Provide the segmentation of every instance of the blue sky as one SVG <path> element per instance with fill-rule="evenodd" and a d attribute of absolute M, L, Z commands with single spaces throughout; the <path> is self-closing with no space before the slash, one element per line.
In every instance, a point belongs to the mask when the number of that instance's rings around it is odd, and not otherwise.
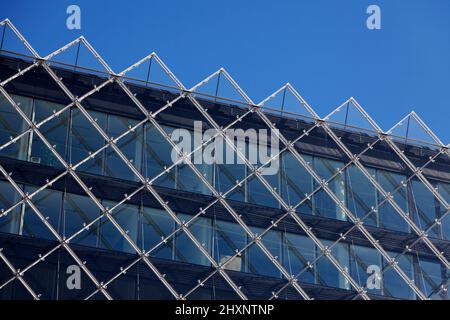
<path fill-rule="evenodd" d="M 253 100 L 258 102 L 287 82 L 291 83 L 320 115 L 324 116 L 351 96 L 355 97 L 379 124 L 387 130 L 410 111 L 415 110 L 446 144 L 450 142 L 450 6 L 449 0 L 369 0 L 235 1 L 83 1 L 20 1 L 4 0 L 0 6 L 0 19 L 8 17 L 31 43 L 42 56 L 83 34 L 115 70 L 119 71 L 155 50 L 186 86 L 190 87 L 222 66 L 226 68 Z M 66 7 L 72 3 L 81 7 L 82 30 L 67 30 L 66 25 Z M 382 30 L 368 30 L 366 26 L 366 9 L 372 3 L 381 7 Z"/>

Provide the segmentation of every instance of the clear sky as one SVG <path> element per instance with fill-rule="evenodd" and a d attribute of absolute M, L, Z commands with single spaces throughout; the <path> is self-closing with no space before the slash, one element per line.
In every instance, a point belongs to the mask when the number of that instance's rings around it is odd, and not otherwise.
<path fill-rule="evenodd" d="M 224 1 L 199 0 L 185 1 L 87 1 L 83 0 L 61 1 L 48 0 L 32 1 L 3 0 L 0 6 L 0 19 L 8 17 L 39 52 L 43 56 L 79 36 L 84 35 L 115 71 L 119 71 L 155 50 L 186 86 L 190 87 L 222 66 L 226 68 L 253 100 L 258 102 L 287 82 L 291 83 L 304 97 L 320 116 L 324 116 L 351 96 L 355 97 L 380 125 L 387 130 L 410 111 L 414 109 L 445 143 L 450 143 L 450 0 L 335 0 L 259 1 L 228 0 Z M 66 29 L 66 9 L 71 3 L 81 7 L 81 30 Z M 370 30 L 366 27 L 367 7 L 376 3 L 381 9 L 381 30 Z"/>

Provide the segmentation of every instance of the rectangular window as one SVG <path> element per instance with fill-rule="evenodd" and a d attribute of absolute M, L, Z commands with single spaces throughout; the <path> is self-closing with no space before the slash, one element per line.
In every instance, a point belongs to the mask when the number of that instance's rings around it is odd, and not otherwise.
<path fill-rule="evenodd" d="M 27 123 L 4 96 L 0 94 L 0 147 L 11 140 L 28 129 Z M 22 137 L 16 142 L 8 146 L 0 151 L 0 155 L 1 155 L 26 161 L 28 153 L 29 133 Z M 24 97 L 12 95 L 12 99 L 16 102 L 29 119 L 31 117 L 33 99 Z"/>
<path fill-rule="evenodd" d="M 103 146 L 105 142 L 104 138 L 100 134 L 79 109 L 73 109 L 71 117 L 71 129 L 69 138 L 70 140 L 70 162 L 74 165 L 89 156 L 89 153 L 93 153 Z M 105 150 L 104 150 L 91 159 L 90 159 L 77 168 L 77 170 L 83 171 L 96 174 L 103 174 L 103 166 Z M 99 126 L 106 129 L 107 121 L 107 115 L 99 112 L 90 111 L 91 116 L 96 119 Z"/>
<path fill-rule="evenodd" d="M 450 214 L 446 214 L 448 215 L 442 219 L 441 224 L 442 231 L 441 232 L 444 240 L 450 240 Z M 449 203 L 450 203 L 450 184 L 446 183 L 439 183 L 438 186 L 438 190 L 441 196 Z M 440 204 L 440 217 L 444 216 L 447 212 L 447 210 L 442 206 L 444 205 Z"/>
<path fill-rule="evenodd" d="M 214 234 L 214 258 L 219 264 L 223 264 L 226 261 L 230 261 L 225 265 L 225 269 L 236 271 L 245 271 L 245 266 L 244 255 L 231 258 L 240 250 L 246 245 L 247 241 L 246 233 L 239 224 L 217 220 L 215 223 Z"/>
<path fill-rule="evenodd" d="M 289 206 L 294 206 L 306 198 L 306 195 L 311 193 L 313 189 L 313 184 L 312 177 L 295 157 L 291 152 L 284 152 L 281 157 L 281 193 L 284 200 Z M 307 200 L 298 208 L 298 212 L 306 214 L 312 214 L 312 200 Z M 301 155 L 306 162 L 312 163 L 312 157 L 305 155 Z"/>
<path fill-rule="evenodd" d="M 340 220 L 346 220 L 346 216 L 344 212 L 336 203 L 325 191 L 323 188 L 314 195 L 314 206 L 315 214 L 317 215 Z M 316 157 L 314 157 L 314 169 L 321 179 L 327 181 L 337 173 L 339 169 L 343 167 L 342 163 L 332 160 Z M 336 176 L 328 182 L 328 186 L 335 195 L 339 201 L 345 205 L 346 198 L 345 175 L 342 173 Z M 314 181 L 314 189 L 320 186 L 317 181 Z"/>
<path fill-rule="evenodd" d="M 176 255 L 176 260 L 195 264 L 206 265 L 210 265 L 210 263 L 206 256 L 204 255 L 191 239 L 187 236 L 185 232 L 181 231 L 176 235 L 175 257 Z M 202 218 L 197 218 L 193 223 L 188 226 L 189 230 L 207 252 L 211 254 L 212 232 L 212 225 L 210 219 Z M 193 217 L 189 215 L 179 214 L 180 220 L 187 222 Z"/>
<path fill-rule="evenodd" d="M 447 296 L 447 292 L 444 290 L 440 290 L 447 285 L 446 272 L 446 268 L 438 262 L 427 260 L 423 258 L 419 257 L 416 261 L 417 261 L 417 272 L 418 280 L 418 285 L 422 292 L 429 298 L 435 300 L 445 300 Z"/>
<path fill-rule="evenodd" d="M 0 181 L 0 209 L 2 213 L 18 203 L 22 199 L 20 195 L 10 183 L 6 181 Z M 0 232 L 18 234 L 20 230 L 22 205 L 20 204 L 11 211 L 6 215 L 0 217 Z"/>
<path fill-rule="evenodd" d="M 68 133 L 69 118 L 70 110 L 66 110 L 58 116 L 53 118 L 41 126 L 39 130 L 46 139 L 54 148 L 59 155 L 64 159 L 66 159 L 66 145 Z M 33 133 L 32 146 L 31 150 L 30 161 L 51 166 L 62 167 L 62 165 L 52 151 L 48 148 L 37 134 Z M 41 100 L 34 100 L 34 121 L 38 123 L 54 114 L 53 113 L 63 109 L 63 105 Z"/>
<path fill-rule="evenodd" d="M 411 213 L 413 218 L 413 220 L 420 229 L 425 230 L 429 228 L 434 222 L 437 217 L 437 202 L 434 197 L 434 196 L 420 180 L 413 179 L 410 185 L 411 189 L 410 196 Z M 429 236 L 436 238 L 440 238 L 440 232 L 439 227 L 435 226 L 428 232 Z"/>
<path fill-rule="evenodd" d="M 143 130 L 141 126 L 128 133 L 117 142 L 117 147 L 139 172 L 141 170 L 143 137 Z M 114 149 L 111 146 L 106 149 L 106 156 L 105 173 L 109 176 L 127 180 L 133 180 L 137 182 L 138 178 Z M 108 118 L 108 133 L 109 137 L 117 138 L 129 130 L 137 124 L 135 120 L 117 116 L 111 115 Z"/>
<path fill-rule="evenodd" d="M 60 192 L 49 189 L 44 189 L 36 194 L 31 200 L 44 217 L 56 231 L 59 231 L 59 227 L 62 205 L 62 193 Z M 44 223 L 34 210 L 27 204 L 25 207 L 22 230 L 21 234 L 28 236 L 45 239 L 56 240 L 56 238 L 50 230 Z M 32 193 L 37 189 L 33 187 L 27 186 L 25 188 L 25 193 Z"/>
<path fill-rule="evenodd" d="M 105 249 L 114 250 L 132 253 L 136 253 L 131 245 L 119 230 L 105 215 L 100 222 L 100 226 L 101 230 L 100 235 L 100 247 Z M 133 241 L 137 244 L 137 239 L 139 215 L 139 207 L 132 205 L 123 203 L 112 211 L 112 216 Z M 103 201 L 103 205 L 107 208 L 113 208 L 117 203 L 110 201 Z"/>
<path fill-rule="evenodd" d="M 234 187 L 233 191 L 229 192 L 227 195 L 227 199 L 239 201 L 243 202 L 247 200 L 246 189 L 247 191 L 247 182 L 243 182 L 240 186 L 236 186 L 238 182 L 245 178 L 247 174 L 247 168 L 245 164 L 239 163 L 237 161 L 237 156 L 234 152 L 231 147 L 227 147 L 226 142 L 223 143 L 224 147 L 223 151 L 224 159 L 224 164 L 215 164 L 215 181 L 216 189 L 220 192 L 225 193 Z M 228 156 L 230 159 L 226 160 Z"/>
<path fill-rule="evenodd" d="M 385 192 L 391 193 L 395 202 L 404 212 L 408 212 L 407 196 L 406 177 L 403 175 L 382 170 L 377 170 L 377 174 L 378 182 Z M 378 196 L 378 207 L 380 219 L 380 227 L 405 232 L 409 232 L 409 227 L 405 221 L 389 202 L 380 193 Z"/>
<path fill-rule="evenodd" d="M 248 256 L 247 267 L 248 272 L 254 273 L 271 277 L 281 277 L 281 274 L 279 270 L 275 265 L 258 246 L 254 243 L 247 251 Z M 262 237 L 262 242 L 272 255 L 277 258 L 280 263 L 282 258 L 281 251 L 282 238 L 282 233 L 278 231 L 271 230 Z M 252 232 L 260 234 L 265 230 L 260 228 L 252 228 Z"/>
<path fill-rule="evenodd" d="M 166 259 L 173 259 L 173 251 L 174 235 L 165 243 L 161 243 L 165 237 L 169 236 L 174 230 L 175 222 L 171 216 L 165 210 L 143 207 L 142 226 L 142 233 L 143 249 L 147 252 L 154 249 L 150 254 L 155 257 Z M 160 244 L 156 249 L 153 248 Z"/>
<path fill-rule="evenodd" d="M 273 194 L 271 192 L 255 174 L 247 181 L 248 192 L 247 193 L 248 198 L 248 202 L 269 207 L 280 208 L 280 204 Z M 251 163 L 257 168 L 261 167 L 264 163 L 261 162 L 261 158 L 259 153 L 261 152 L 260 148 L 265 148 L 259 143 L 255 143 L 251 142 L 247 144 L 247 155 L 246 155 L 250 162 L 255 162 L 253 158 L 257 158 L 257 163 Z M 279 169 L 278 172 L 274 174 L 270 175 L 267 174 L 262 176 L 276 193 L 280 194 L 279 179 Z M 261 168 L 268 170 L 271 165 L 270 163 Z M 266 162 L 270 159 L 268 154 L 264 156 L 268 159 L 264 161 Z M 247 169 L 247 175 L 251 173 L 250 169 Z M 270 150 L 268 146 L 265 151 Z M 254 155 L 257 154 L 257 157 Z"/>
<path fill-rule="evenodd" d="M 99 216 L 100 212 L 99 208 L 89 197 L 66 193 L 64 199 L 64 228 L 63 235 L 67 238 L 72 236 L 87 225 L 88 225 Z M 70 242 L 93 247 L 97 247 L 98 235 L 98 220 L 86 230 L 84 230 Z"/>
<path fill-rule="evenodd" d="M 347 204 L 348 209 L 357 217 L 361 219 L 365 217 L 364 221 L 365 225 L 378 226 L 378 213 L 371 210 L 376 207 L 377 200 L 376 198 L 377 194 L 375 187 L 359 168 L 354 165 L 350 165 L 346 170 Z M 367 168 L 367 170 L 372 177 L 375 178 L 375 170 Z"/>
<path fill-rule="evenodd" d="M 316 282 L 319 284 L 333 287 L 346 289 L 350 289 L 350 285 L 343 275 L 332 263 L 326 256 L 322 256 L 317 260 L 316 267 L 317 265 Z M 333 246 L 331 250 L 331 253 L 341 266 L 343 268 L 349 273 L 349 255 L 348 244 L 343 243 L 339 242 L 339 243 Z M 335 242 L 322 239 L 322 244 L 329 247 Z M 323 254 L 317 247 L 317 255 L 319 256 Z"/>
<path fill-rule="evenodd" d="M 145 131 L 144 158 L 144 165 L 143 172 L 145 177 L 149 179 L 153 179 L 167 168 L 173 164 L 171 157 L 172 147 L 158 130 L 152 124 L 146 124 L 144 129 Z M 170 172 L 166 173 L 156 180 L 153 184 L 164 187 L 175 188 L 176 174 L 176 169 L 174 166 Z M 170 132 L 172 128 L 163 126 L 163 128 L 166 132 Z"/>
<path fill-rule="evenodd" d="M 284 234 L 283 257 L 283 267 L 291 274 L 298 277 L 298 281 L 302 282 L 311 283 L 315 283 L 315 270 L 314 266 L 315 254 L 315 244 L 309 237 L 296 234 L 286 233 Z"/>
<path fill-rule="evenodd" d="M 375 294 L 379 295 L 382 294 L 382 283 L 381 278 L 374 278 L 378 275 L 375 273 L 383 269 L 381 256 L 376 249 L 357 245 L 350 245 L 350 274 L 360 287 L 367 287 L 368 294 Z"/>
<path fill-rule="evenodd" d="M 403 299 L 415 299 L 415 295 L 413 290 L 409 286 L 400 276 L 394 268 L 391 267 L 383 273 L 383 294 L 389 297 L 393 297 Z M 398 266 L 405 272 L 409 279 L 414 280 L 413 261 L 412 256 L 408 255 L 402 255 L 396 259 L 398 262 Z M 391 257 L 395 257 L 399 254 L 395 253 L 389 252 L 388 253 Z M 383 258 L 384 262 L 383 268 L 385 268 L 389 265 L 387 263 Z"/>

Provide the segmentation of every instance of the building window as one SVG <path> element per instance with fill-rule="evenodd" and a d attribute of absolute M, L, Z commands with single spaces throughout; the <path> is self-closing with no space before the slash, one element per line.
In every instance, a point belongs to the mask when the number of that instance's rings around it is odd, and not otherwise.
<path fill-rule="evenodd" d="M 311 193 L 313 189 L 312 177 L 295 157 L 291 152 L 284 152 L 281 157 L 281 193 L 284 201 L 290 206 L 294 206 L 306 198 L 306 195 Z M 306 214 L 312 214 L 312 200 L 306 200 L 297 210 L 298 212 Z M 301 155 L 306 162 L 312 164 L 312 157 L 305 155 Z"/>
<path fill-rule="evenodd" d="M 336 267 L 332 263 L 329 258 L 323 255 L 317 261 L 316 283 L 327 286 L 346 289 L 350 289 L 350 284 Z M 349 273 L 349 255 L 348 244 L 343 243 L 339 242 L 331 248 L 331 253 L 334 257 L 345 270 Z M 326 240 L 322 240 L 322 245 L 329 247 L 335 242 Z M 317 257 L 323 254 L 317 246 Z"/>
<path fill-rule="evenodd" d="M 37 208 L 52 227 L 57 231 L 59 231 L 60 217 L 62 206 L 62 193 L 60 192 L 48 189 L 44 189 L 36 194 L 31 200 L 31 201 Z M 56 240 L 55 236 L 53 234 L 33 209 L 26 203 L 24 213 L 22 230 L 21 233 L 22 235 L 45 239 Z M 37 189 L 33 187 L 27 186 L 25 188 L 25 193 L 31 194 Z"/>
<path fill-rule="evenodd" d="M 346 169 L 347 205 L 348 209 L 358 218 L 365 218 L 364 223 L 367 225 L 378 226 L 378 216 L 377 212 L 373 212 L 371 208 L 375 208 L 377 201 L 376 197 L 377 193 L 374 186 L 358 167 L 351 165 Z M 371 176 L 375 179 L 375 170 L 368 168 L 367 170 Z M 372 212 L 366 218 L 365 216 L 370 212 Z"/>
<path fill-rule="evenodd" d="M 141 170 L 143 137 L 142 126 L 140 126 L 133 131 L 128 133 L 117 142 L 117 147 L 139 172 Z M 138 178 L 114 149 L 110 145 L 106 150 L 106 158 L 105 171 L 106 175 L 122 179 L 138 181 Z M 108 136 L 111 137 L 116 138 L 128 131 L 137 124 L 137 121 L 130 119 L 113 115 L 108 116 Z"/>
<path fill-rule="evenodd" d="M 174 237 L 172 237 L 165 243 L 161 243 L 165 237 L 169 236 L 174 230 L 175 222 L 171 216 L 165 210 L 143 207 L 142 226 L 142 249 L 147 252 L 154 249 L 150 254 L 152 256 L 165 259 L 173 259 L 173 249 Z M 156 249 L 153 248 L 159 244 L 160 244 Z"/>
<path fill-rule="evenodd" d="M 0 146 L 10 141 L 10 139 L 15 137 L 24 132 L 29 128 L 26 122 L 3 95 L 0 95 Z M 16 142 L 8 146 L 0 151 L 0 155 L 23 160 L 27 160 L 29 137 L 29 133 L 22 137 Z M 29 119 L 31 118 L 32 108 L 32 99 L 20 96 L 11 95 L 12 99 L 16 102 Z"/>
<path fill-rule="evenodd" d="M 240 186 L 236 186 L 238 182 L 242 181 L 246 176 L 248 174 L 246 165 L 241 163 L 237 161 L 238 157 L 232 149 L 224 142 L 223 151 L 224 159 L 223 164 L 217 163 L 214 165 L 215 177 L 215 182 L 216 190 L 224 194 L 234 187 L 233 191 L 228 194 L 226 198 L 232 200 L 240 201 L 243 202 L 247 201 L 246 191 L 247 187 L 247 182 L 243 182 Z"/>
<path fill-rule="evenodd" d="M 16 204 L 22 199 L 20 195 L 10 183 L 6 181 L 0 181 L 0 212 L 2 213 Z M 0 217 L 0 232 L 18 234 L 20 229 L 22 205 L 18 205 L 14 209 L 7 214 Z"/>
<path fill-rule="evenodd" d="M 448 240 L 450 240 L 450 214 L 446 214 L 448 215 L 441 221 L 442 235 L 443 239 Z M 450 203 L 450 184 L 446 183 L 439 183 L 438 186 L 438 190 L 441 196 L 449 203 Z M 440 205 L 440 217 L 444 216 L 447 212 L 445 208 L 441 203 Z"/>
<path fill-rule="evenodd" d="M 66 159 L 66 145 L 68 132 L 69 118 L 70 110 L 66 110 L 58 116 L 53 118 L 41 126 L 39 130 L 46 139 L 54 148 L 59 155 L 64 159 Z M 61 163 L 49 148 L 48 148 L 37 134 L 33 133 L 32 146 L 31 150 L 30 161 L 56 167 L 62 167 Z M 47 118 L 53 115 L 53 113 L 63 109 L 64 106 L 50 102 L 41 100 L 34 100 L 34 121 L 38 123 Z"/>
<path fill-rule="evenodd" d="M 280 204 L 273 194 L 271 192 L 255 174 L 247 181 L 247 191 L 248 202 L 269 207 L 279 208 Z M 271 166 L 271 162 L 263 167 L 261 166 L 266 163 L 261 162 L 260 148 L 264 148 L 266 151 L 271 149 L 264 146 L 251 142 L 247 144 L 247 151 L 246 156 L 249 161 L 252 162 L 252 158 L 257 158 L 257 163 L 252 163 L 255 168 L 260 168 L 268 170 Z M 276 193 L 280 194 L 279 179 L 279 169 L 278 172 L 274 174 L 261 175 Z M 266 162 L 270 159 L 268 154 L 263 156 L 267 158 Z M 247 175 L 251 173 L 249 168 Z M 256 153 L 257 157 L 254 157 Z"/>
<path fill-rule="evenodd" d="M 377 170 L 377 174 L 378 182 L 385 192 L 390 193 L 393 197 L 393 199 L 398 206 L 406 213 L 408 212 L 407 196 L 406 177 L 402 175 L 382 170 Z M 409 232 L 409 226 L 405 221 L 389 202 L 380 193 L 378 196 L 378 207 L 380 219 L 380 227 L 405 232 Z"/>
<path fill-rule="evenodd" d="M 89 153 L 93 153 L 99 149 L 104 145 L 105 140 L 79 109 L 72 109 L 70 140 L 70 163 L 74 165 L 89 156 Z M 104 158 L 105 149 L 94 157 L 94 159 L 90 159 L 77 168 L 77 170 L 98 174 L 103 174 Z M 89 111 L 91 116 L 95 119 L 97 119 L 97 123 L 100 127 L 105 128 L 107 127 L 107 115 L 99 112 Z"/>
<path fill-rule="evenodd" d="M 418 257 L 417 260 L 417 275 L 418 279 L 416 279 L 418 286 L 425 295 L 429 298 L 435 300 L 445 300 L 448 294 L 447 291 L 441 290 L 442 288 L 448 286 L 447 281 L 446 268 L 438 262 L 431 261 Z"/>
<path fill-rule="evenodd" d="M 434 222 L 437 217 L 437 203 L 432 192 L 428 190 L 424 184 L 420 181 L 414 179 L 410 184 L 411 189 L 410 196 L 410 200 L 411 212 L 413 220 L 416 224 L 421 230 L 427 230 Z M 435 226 L 428 231 L 429 236 L 439 238 L 440 234 L 438 226 Z"/>
<path fill-rule="evenodd" d="M 273 277 L 281 277 L 281 274 L 279 270 L 274 264 L 259 247 L 255 242 L 247 251 L 248 256 L 247 259 L 247 271 L 253 273 Z M 271 230 L 262 237 L 262 242 L 272 255 L 280 262 L 282 261 L 281 249 L 282 239 L 282 233 L 278 231 Z M 252 228 L 253 233 L 260 234 L 265 230 L 260 228 Z"/>
<path fill-rule="evenodd" d="M 67 239 L 89 224 L 99 216 L 100 210 L 98 206 L 89 197 L 68 193 L 66 193 L 64 199 L 64 213 L 63 217 L 64 221 L 63 225 L 64 227 L 63 234 Z M 98 220 L 86 230 L 86 228 L 69 242 L 93 247 L 97 247 L 98 233 Z"/>
<path fill-rule="evenodd" d="M 225 269 L 236 271 L 245 271 L 245 266 L 244 255 L 234 257 L 230 260 L 236 253 L 236 251 L 243 249 L 247 242 L 246 234 L 242 227 L 239 224 L 217 220 L 214 224 L 214 257 L 218 264 L 222 264 L 226 261 L 231 260 L 225 265 Z"/>
<path fill-rule="evenodd" d="M 171 157 L 172 147 L 156 128 L 150 124 L 146 124 L 144 129 L 145 131 L 144 158 L 144 165 L 143 172 L 145 177 L 149 179 L 153 179 L 167 168 L 173 164 Z M 157 179 L 154 184 L 159 186 L 168 187 L 174 189 L 176 180 L 176 169 L 175 167 Z M 166 132 L 170 132 L 172 130 L 168 127 L 162 127 Z"/>
<path fill-rule="evenodd" d="M 205 194 L 213 194 L 207 186 L 188 164 L 182 163 L 177 166 L 177 189 L 198 193 Z M 211 185 L 213 184 L 212 179 L 213 165 L 203 164 L 195 164 L 195 166 L 202 175 Z M 193 163 L 194 157 L 192 154 L 191 159 Z"/>
<path fill-rule="evenodd" d="M 207 258 L 187 235 L 182 230 L 177 233 L 176 239 L 175 254 L 176 260 L 201 265 L 211 265 Z M 202 218 L 197 218 L 193 223 L 189 224 L 188 228 L 189 230 L 207 252 L 211 254 L 212 240 L 212 227 L 210 219 Z M 177 215 L 181 221 L 188 222 L 193 216 L 182 214 Z"/>
<path fill-rule="evenodd" d="M 311 283 L 315 283 L 315 269 L 314 265 L 315 255 L 315 244 L 309 237 L 296 234 L 284 233 L 283 258 L 283 266 L 291 275 L 298 276 L 298 281 L 302 282 Z"/>
<path fill-rule="evenodd" d="M 383 273 L 383 295 L 390 297 L 398 298 L 403 299 L 414 299 L 415 297 L 414 291 L 410 288 L 408 284 L 404 281 L 392 266 Z M 396 257 L 399 266 L 411 280 L 414 280 L 413 264 L 413 260 L 412 256 L 408 255 L 402 255 L 397 257 L 397 253 L 387 252 L 392 257 Z M 388 264 L 383 258 L 384 263 L 383 268 L 387 268 Z"/>
<path fill-rule="evenodd" d="M 382 295 L 382 286 L 381 275 L 379 279 L 372 278 L 378 275 L 374 272 L 382 271 L 382 259 L 380 253 L 376 249 L 372 248 L 355 245 L 349 245 L 350 253 L 350 274 L 355 281 L 362 287 L 366 287 L 369 294 L 373 294 Z M 367 287 L 369 279 L 374 286 Z"/>
<path fill-rule="evenodd" d="M 346 220 L 346 216 L 344 212 L 336 203 L 325 191 L 323 188 L 314 195 L 314 204 L 315 214 L 317 215 L 340 220 Z M 314 157 L 314 169 L 321 179 L 327 181 L 343 167 L 342 163 L 335 161 L 317 157 Z M 341 173 L 328 182 L 328 186 L 341 203 L 345 205 L 346 196 L 345 179 L 345 174 Z M 316 180 L 313 185 L 316 188 L 320 186 Z"/>
<path fill-rule="evenodd" d="M 111 250 L 123 251 L 124 252 L 135 253 L 135 251 L 131 245 L 120 232 L 106 216 L 102 216 L 100 223 L 100 247 Z M 136 206 L 125 203 L 123 203 L 112 211 L 112 216 L 133 241 L 137 243 L 139 208 Z M 111 201 L 103 201 L 103 207 L 111 209 L 117 204 Z"/>

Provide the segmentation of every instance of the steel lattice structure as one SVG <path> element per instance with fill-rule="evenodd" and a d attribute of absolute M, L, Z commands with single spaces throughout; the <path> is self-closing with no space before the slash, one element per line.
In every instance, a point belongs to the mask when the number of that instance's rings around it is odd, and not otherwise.
<path fill-rule="evenodd" d="M 354 299 L 370 299 L 366 287 L 359 284 L 332 253 L 332 249 L 355 230 L 361 233 L 388 263 L 381 273 L 393 269 L 420 299 L 424 300 L 429 298 L 398 264 L 400 258 L 413 250 L 419 243 L 426 246 L 446 268 L 450 269 L 448 258 L 434 244 L 428 237 L 429 231 L 446 219 L 450 210 L 450 205 L 423 174 L 423 170 L 439 156 L 450 156 L 449 146 L 442 143 L 439 139 L 413 111 L 388 131 L 383 131 L 354 98 L 349 99 L 322 119 L 290 84 L 285 85 L 259 103 L 255 103 L 240 87 L 225 69 L 221 68 L 188 90 L 156 54 L 152 53 L 119 73 L 114 72 L 84 37 L 80 37 L 42 58 L 7 18 L 0 25 L 10 28 L 33 56 L 33 64 L 0 82 L 0 91 L 27 124 L 28 129 L 1 146 L 1 151 L 30 133 L 36 135 L 64 167 L 64 171 L 30 194 L 25 193 L 1 164 L 0 172 L 19 194 L 22 200 L 0 213 L 1 218 L 23 204 L 27 204 L 53 235 L 59 244 L 37 258 L 35 262 L 20 270 L 16 267 L 0 249 L 0 258 L 12 272 L 10 278 L 0 285 L 0 290 L 15 280 L 19 281 L 34 299 L 40 299 L 40 294 L 26 281 L 24 274 L 58 250 L 64 249 L 97 287 L 86 299 L 101 293 L 108 299 L 113 298 L 108 291 L 108 286 L 122 276 L 135 265 L 142 262 L 154 273 L 175 299 L 189 299 L 191 294 L 201 287 L 214 276 L 220 275 L 241 299 L 247 299 L 245 292 L 231 277 L 226 267 L 234 258 L 240 256 L 253 245 L 258 246 L 283 276 L 286 285 L 271 293 L 271 299 L 275 299 L 287 288 L 293 288 L 304 300 L 312 299 L 297 280 L 318 259 L 325 258 L 339 271 L 356 293 Z M 361 162 L 361 156 L 380 142 L 386 143 L 412 173 L 404 184 L 416 177 L 427 188 L 445 209 L 445 213 L 425 229 L 417 225 L 406 211 L 397 204 L 391 192 L 385 191 Z M 84 262 L 71 247 L 71 241 L 103 218 L 107 218 L 136 252 L 137 258 L 124 268 L 107 282 L 100 282 Z M 72 177 L 102 212 L 99 216 L 67 239 L 58 232 L 46 218 L 46 213 L 39 210 L 33 200 L 39 193 L 66 176 Z M 176 228 L 173 232 L 147 251 L 142 250 L 112 214 L 124 203 L 144 189 L 154 197 L 176 224 Z M 211 264 L 214 271 L 198 281 L 196 285 L 185 292 L 178 292 L 166 278 L 163 270 L 159 270 L 152 262 L 151 254 L 179 233 L 185 233 Z M 134 192 L 125 195 L 123 199 L 111 208 L 105 207 L 78 174 L 79 167 L 106 149 L 112 149 L 133 173 L 141 184 Z M 103 146 L 78 163 L 68 163 L 39 129 L 45 124 L 71 108 L 77 108 L 106 142 Z M 4 87 L 9 83 L 37 67 L 42 67 L 72 103 L 38 123 L 33 122 L 20 107 Z M 214 200 L 187 221 L 182 221 L 154 187 L 155 181 L 175 168 L 182 162 L 186 163 L 214 196 Z M 219 263 L 205 248 L 190 229 L 197 219 L 216 204 L 221 204 L 240 226 L 251 241 L 232 256 Z M 151 179 L 145 178 L 118 146 L 118 142 L 146 123 L 152 124 L 182 158 Z M 83 105 L 85 99 L 112 84 L 117 84 L 146 118 L 117 137 L 110 137 Z M 308 266 L 296 274 L 291 274 L 264 244 L 263 239 L 273 228 L 287 217 L 291 218 L 306 234 L 321 251 L 321 255 L 308 262 Z M 249 174 L 238 182 L 228 192 L 222 193 L 206 179 L 192 161 L 194 153 L 209 144 L 215 137 L 221 137 L 247 167 Z M 218 130 L 216 134 L 189 153 L 183 153 L 166 132 L 156 119 L 157 115 L 182 99 L 188 100 L 208 125 Z M 228 201 L 226 197 L 247 181 L 257 178 L 279 203 L 284 213 L 260 234 L 254 233 Z M 75 45 L 83 45 L 103 67 L 108 76 L 107 80 L 79 97 L 73 94 L 52 67 L 52 59 Z M 256 115 L 277 137 L 284 146 L 265 163 L 258 167 L 250 162 L 244 154 L 224 132 L 249 115 Z M 325 192 L 336 204 L 353 225 L 330 246 L 326 246 L 295 211 L 320 191 Z M 299 166 L 309 173 L 318 186 L 295 205 L 289 205 L 261 173 L 261 169 L 285 152 L 289 152 L 295 157 Z M 150 112 L 127 85 L 125 79 L 127 74 L 150 60 L 159 65 L 173 82 L 180 94 L 156 112 Z M 365 220 L 375 213 L 383 203 L 389 203 L 410 228 L 417 238 L 406 246 L 402 252 L 394 256 L 386 251 L 364 225 Z M 330 182 L 351 166 L 355 166 L 383 197 L 383 201 L 359 218 L 329 187 Z M 196 95 L 204 84 L 219 76 L 229 82 L 246 104 L 246 112 L 232 120 L 227 126 L 220 126 L 199 101 Z M 294 147 L 296 143 L 318 128 L 324 131 L 347 157 L 349 161 L 325 181 Z M 265 109 L 274 98 L 287 91 L 295 97 L 302 109 L 312 120 L 311 127 L 293 140 L 286 138 L 271 121 Z M 416 167 L 400 148 L 393 133 L 408 118 L 414 119 L 439 147 L 434 156 L 421 167 Z M 333 125 L 334 116 L 349 106 L 360 114 L 377 137 L 355 155 L 342 140 Z M 446 291 L 448 285 L 442 285 L 439 290 Z"/>

